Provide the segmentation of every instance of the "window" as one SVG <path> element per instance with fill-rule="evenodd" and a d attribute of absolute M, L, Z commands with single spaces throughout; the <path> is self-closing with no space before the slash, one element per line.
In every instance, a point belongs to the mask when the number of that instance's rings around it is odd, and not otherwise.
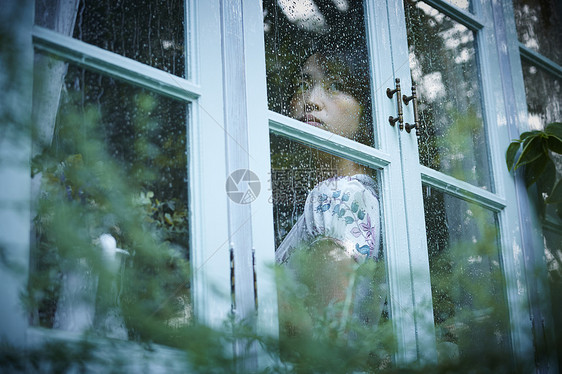
<path fill-rule="evenodd" d="M 192 318 L 189 273 L 186 268 L 189 261 L 189 245 L 187 186 L 187 142 L 186 133 L 190 115 L 189 105 L 118 81 L 69 64 L 64 75 L 64 87 L 56 87 L 61 92 L 59 104 L 44 106 L 45 111 L 57 109 L 56 113 L 36 113 L 37 124 L 56 119 L 52 138 L 45 141 L 48 145 L 34 156 L 33 172 L 41 181 L 38 193 L 35 223 L 36 247 L 33 251 L 30 288 L 38 294 L 31 296 L 37 304 L 33 320 L 39 326 L 81 331 L 94 327 L 99 334 L 105 329 L 125 339 L 130 334 L 123 329 L 124 321 L 116 322 L 119 326 L 111 326 L 99 309 L 99 299 L 109 287 L 116 287 L 114 298 L 119 294 L 124 296 L 119 304 L 123 312 L 128 309 L 126 303 L 136 303 L 144 299 L 148 309 L 160 309 L 168 321 L 179 321 L 181 315 L 186 325 Z M 174 293 L 162 299 L 151 293 L 134 295 L 130 282 L 137 285 L 144 274 L 159 273 L 158 280 L 174 277 L 154 286 L 148 278 L 145 289 L 162 287 Z M 115 262 L 114 274 L 102 274 L 105 262 Z M 99 253 L 92 249 L 91 242 L 98 242 L 105 256 L 99 265 Z M 47 96 L 44 92 L 54 90 L 49 81 L 45 90 L 39 90 L 36 102 Z M 161 251 L 159 263 L 149 254 L 155 247 Z M 129 270 L 144 268 L 141 273 L 128 276 Z M 139 242 L 141 226 L 148 236 Z M 35 57 L 41 61 L 49 58 L 37 52 Z M 78 229 L 75 236 L 66 231 L 72 227 Z M 84 291 L 91 295 L 92 300 L 84 300 Z M 135 223 L 131 216 L 141 218 Z M 125 321 L 134 317 L 123 315 Z M 47 64 L 58 65 L 51 59 Z M 106 286 L 104 277 L 111 279 Z M 150 241 L 149 232 L 156 238 Z M 142 331 L 139 325 L 134 330 Z"/>
<path fill-rule="evenodd" d="M 561 44 L 559 33 L 560 29 L 559 20 L 562 16 L 560 5 L 555 2 L 533 3 L 521 1 L 515 1 L 513 5 L 519 43 L 519 49 L 524 82 L 527 113 L 527 130 L 542 130 L 549 123 L 562 121 L 562 111 L 560 104 L 562 97 L 561 79 L 562 75 L 562 69 L 560 65 L 562 61 L 559 49 L 554 47 Z M 551 221 L 555 219 L 556 213 L 552 210 L 548 215 Z M 553 153 L 554 158 L 560 163 L 559 157 Z"/>
<path fill-rule="evenodd" d="M 32 171 L 37 184 L 33 239 L 37 242 L 31 253 L 30 290 L 32 325 L 82 333 L 92 329 L 102 336 L 136 340 L 148 338 L 158 343 L 177 345 L 173 338 L 152 336 L 147 324 L 160 324 L 172 336 L 193 320 L 193 312 L 189 271 L 188 173 L 188 134 L 192 113 L 189 102 L 166 97 L 161 90 L 137 88 L 118 79 L 123 78 L 131 82 L 136 71 L 122 67 L 121 76 L 115 79 L 115 67 L 109 67 L 101 74 L 92 71 L 92 66 L 79 67 L 65 62 L 60 50 L 47 55 L 39 51 L 35 53 L 36 69 L 34 117 L 36 134 Z M 158 3 L 135 3 L 130 10 L 124 2 L 122 8 L 76 1 L 76 10 L 53 1 L 48 5 L 39 2 L 36 7 L 38 26 L 54 26 L 59 33 L 44 31 L 43 35 L 58 39 L 65 31 L 75 44 L 66 51 L 80 55 L 94 44 L 136 59 L 173 74 L 184 76 L 184 62 L 189 54 L 185 52 L 184 3 L 163 1 Z M 99 59 L 106 63 L 116 60 L 111 52 Z M 138 29 L 138 25 L 154 23 L 155 27 Z M 163 28 L 163 19 L 176 14 Z M 153 316 L 140 323 L 139 315 Z M 110 22 L 112 16 L 121 19 L 121 23 Z M 154 68 L 153 74 L 164 74 Z"/>
<path fill-rule="evenodd" d="M 511 335 L 508 326 L 508 286 L 515 279 L 506 279 L 505 270 L 516 260 L 505 246 L 509 242 L 506 191 L 499 188 L 503 170 L 494 165 L 497 109 L 489 96 L 491 65 L 481 57 L 490 51 L 484 40 L 489 31 L 482 23 L 490 10 L 483 6 L 471 7 L 473 14 L 441 2 L 391 2 L 388 6 L 370 3 L 342 6 L 312 2 L 297 6 L 281 1 L 264 3 L 266 50 L 272 153 L 276 247 L 285 250 L 284 236 L 293 236 L 292 225 L 299 225 L 299 216 L 309 214 L 304 200 L 313 185 L 332 174 L 341 175 L 339 158 L 325 156 L 323 152 L 348 159 L 360 165 L 359 172 L 370 175 L 377 181 L 376 195 L 381 201 L 381 234 L 387 273 L 389 315 L 396 331 L 403 331 L 398 338 L 398 362 L 419 359 L 446 361 L 462 355 L 468 357 L 483 348 L 461 326 L 472 326 L 471 331 L 509 350 Z M 353 83 L 335 73 L 330 79 L 330 58 L 326 58 L 325 82 L 309 78 L 314 56 L 332 48 L 345 54 L 346 49 L 353 50 L 354 63 L 368 65 L 371 101 L 363 100 L 362 110 L 372 111 L 366 120 L 374 139 L 349 136 L 344 130 L 331 128 L 328 120 L 313 119 L 312 126 L 294 121 L 303 119 L 294 101 L 299 100 L 312 107 L 315 89 L 326 93 L 334 82 L 353 92 Z M 402 90 L 399 103 L 387 96 L 387 88 L 392 92 L 399 84 Z M 292 90 L 282 85 L 291 82 L 291 76 L 296 76 L 297 88 Z M 418 96 L 415 102 L 404 98 L 412 95 L 414 82 Z M 318 165 L 320 159 L 324 168 L 312 167 L 316 174 L 310 175 L 311 165 Z M 319 207 L 337 204 L 336 198 Z M 285 92 L 297 92 L 291 101 Z M 299 142 L 320 150 L 302 147 Z M 418 120 L 419 130 L 411 127 Z M 419 111 L 414 119 L 413 106 Z M 322 110 L 310 109 L 311 115 Z M 358 99 L 362 93 L 353 93 Z"/>
<path fill-rule="evenodd" d="M 2 329 L 17 342 L 70 342 L 93 327 L 107 353 L 125 350 L 140 358 L 147 352 L 133 342 L 146 339 L 158 344 L 146 360 L 156 367 L 185 364 L 180 352 L 166 347 L 187 347 L 182 328 L 201 321 L 206 337 L 223 336 L 225 320 L 243 325 L 246 333 L 284 342 L 279 363 L 269 344 L 248 344 L 248 339 L 204 339 L 230 369 L 244 371 L 294 363 L 297 340 L 286 339 L 295 325 L 288 296 L 271 266 L 290 272 L 305 264 L 309 239 L 318 240 L 312 253 L 329 253 L 328 261 L 295 273 L 308 288 L 301 334 L 309 331 L 315 306 L 335 306 L 325 320 L 346 344 L 365 332 L 366 360 L 356 360 L 358 370 L 465 362 L 484 355 L 489 342 L 510 367 L 553 366 L 548 300 L 539 299 L 544 281 L 535 275 L 546 248 L 547 262 L 559 256 L 560 224 L 549 215 L 543 223 L 544 242 L 536 234 L 539 222 L 519 176 L 510 174 L 505 167 L 505 149 L 520 131 L 541 121 L 557 121 L 560 66 L 556 39 L 559 33 L 542 30 L 560 22 L 530 22 L 525 19 L 546 14 L 543 3 L 425 0 L 352 1 L 208 0 L 103 1 L 53 0 L 6 10 L 16 22 L 4 22 L 20 52 L 1 54 L 21 57 L 7 91 L 16 104 L 16 117 L 0 103 L 10 134 L 32 121 L 34 131 L 1 138 L 0 155 L 11 163 L 0 163 L 3 270 L 0 275 L 5 286 Z M 347 110 L 334 121 L 320 113 L 313 93 Z M 310 235 L 304 233 L 306 215 L 322 217 Z M 29 310 L 22 314 L 19 293 L 29 286 Z M 342 365 L 336 353 L 318 365 Z M 348 329 L 346 316 L 363 327 L 359 332 Z M 385 347 L 378 334 L 391 335 L 394 344 Z M 8 82 L 6 73 L 0 73 L 0 84 Z M 132 358 L 125 369 L 136 370 Z M 543 100 L 542 88 L 553 94 Z M 13 272 L 7 264 L 23 265 Z M 99 290 L 110 290 L 103 299 Z"/>
<path fill-rule="evenodd" d="M 224 196 L 225 171 L 216 160 L 225 160 L 224 146 L 212 149 L 202 145 L 223 137 L 222 98 L 221 84 L 213 81 L 221 72 L 220 58 L 214 68 L 208 63 L 204 72 L 198 73 L 198 59 L 213 61 L 220 48 L 207 48 L 199 53 L 198 42 L 220 46 L 220 35 L 211 33 L 196 39 L 194 31 L 218 10 L 210 4 L 196 8 L 192 2 L 172 1 L 97 4 L 85 2 L 36 2 L 35 26 L 23 21 L 17 25 L 24 35 L 33 36 L 35 80 L 22 82 L 24 88 L 33 83 L 34 150 L 24 147 L 19 151 L 24 160 L 33 156 L 32 170 L 23 166 L 19 174 L 34 174 L 31 210 L 33 225 L 31 247 L 24 239 L 21 263 L 31 263 L 22 284 L 29 284 L 29 322 L 17 318 L 20 338 L 32 344 L 56 339 L 64 343 L 80 337 L 82 333 L 95 331 L 94 336 L 136 341 L 147 340 L 170 346 L 185 345 L 182 329 L 193 324 L 196 319 L 218 325 L 226 319 L 229 309 L 227 301 L 221 308 L 221 297 L 212 298 L 212 307 L 204 302 L 222 288 L 229 293 L 227 224 L 223 215 L 204 215 L 203 208 L 220 212 L 226 211 L 226 201 L 209 197 Z M 176 354 L 171 366 L 183 365 L 183 359 Z M 31 61 L 31 45 L 22 43 L 29 48 L 22 61 Z M 32 8 L 21 8 L 24 15 L 31 16 Z M 152 361 L 150 365 L 157 367 L 169 363 Z M 124 345 L 134 357 L 135 347 Z M 20 232 L 21 239 L 30 237 Z"/>
<path fill-rule="evenodd" d="M 531 2 L 518 0 L 513 2 L 513 9 L 517 38 L 514 42 L 518 49 L 514 55 L 520 61 L 523 78 L 515 81 L 525 94 L 519 96 L 517 102 L 525 116 L 521 123 L 521 131 L 544 130 L 549 123 L 562 121 L 562 110 L 560 106 L 562 99 L 562 58 L 559 47 L 562 41 L 560 35 L 560 20 L 562 16 L 562 7 L 558 1 Z M 540 212 L 545 256 L 548 268 L 540 270 L 548 273 L 548 286 L 552 296 L 560 293 L 560 255 L 562 250 L 560 236 L 562 229 L 559 204 L 547 204 L 545 209 Z M 558 302 L 559 296 L 551 297 L 551 304 L 555 337 L 560 336 L 562 323 L 556 310 L 560 307 Z M 560 169 L 562 160 L 559 154 L 550 152 L 555 165 L 547 169 L 547 173 L 559 180 L 562 176 Z M 542 194 L 534 196 L 543 203 L 545 195 L 549 195 L 552 190 L 548 183 L 539 182 L 536 189 Z M 543 343 L 548 346 L 554 342 L 547 340 Z M 560 354 L 557 361 L 560 368 Z M 550 303 L 544 302 L 547 308 Z"/>

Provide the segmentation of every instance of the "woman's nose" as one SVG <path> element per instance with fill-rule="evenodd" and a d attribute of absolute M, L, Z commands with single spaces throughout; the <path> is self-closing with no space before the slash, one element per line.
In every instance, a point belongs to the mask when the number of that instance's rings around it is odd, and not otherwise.
<path fill-rule="evenodd" d="M 318 84 L 310 88 L 305 96 L 305 111 L 307 112 L 318 111 L 323 109 L 323 88 Z"/>

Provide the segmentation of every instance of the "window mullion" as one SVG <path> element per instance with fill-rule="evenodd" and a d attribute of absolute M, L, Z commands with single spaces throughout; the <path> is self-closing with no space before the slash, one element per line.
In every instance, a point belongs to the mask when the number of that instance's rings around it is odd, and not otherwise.
<path fill-rule="evenodd" d="M 163 71 L 103 49 L 44 28 L 39 26 L 34 26 L 32 31 L 34 46 L 38 50 L 50 53 L 81 66 L 122 80 L 180 100 L 193 100 L 200 96 L 200 88 L 191 82 Z"/>
<path fill-rule="evenodd" d="M 562 78 L 562 67 L 546 57 L 532 50 L 521 43 L 519 43 L 519 51 L 521 55 L 521 58 L 523 58 L 535 65 L 543 69 L 549 73 L 554 75 L 555 77 Z"/>
<path fill-rule="evenodd" d="M 507 204 L 506 199 L 488 191 L 484 190 L 469 183 L 459 180 L 427 167 L 420 165 L 422 182 L 426 184 L 444 191 L 451 195 L 458 197 L 465 200 L 473 202 L 493 211 L 501 211 Z"/>
<path fill-rule="evenodd" d="M 30 237 L 29 233 L 31 224 L 30 209 L 31 172 L 29 163 L 31 156 L 31 120 L 33 52 L 30 36 L 33 17 L 33 2 L 21 2 L 9 1 L 3 3 L 0 18 L 2 25 L 2 48 L 0 48 L 0 86 L 3 92 L 0 102 L 0 118 L 2 118 L 0 141 L 0 245 L 2 256 L 0 264 L 0 282 L 3 286 L 1 290 L 2 307 L 0 309 L 0 339 L 14 346 L 23 346 L 26 342 L 26 330 L 28 326 L 27 314 L 21 299 L 28 280 Z"/>
<path fill-rule="evenodd" d="M 382 168 L 387 166 L 390 162 L 390 155 L 375 148 L 364 145 L 338 135 L 313 127 L 303 127 L 300 121 L 286 117 L 273 111 L 269 111 L 268 115 L 270 119 L 269 127 L 272 132 L 298 141 L 335 155 L 347 158 L 352 161 L 360 163 L 373 168 Z"/>
<path fill-rule="evenodd" d="M 473 30 L 481 30 L 484 26 L 484 22 L 478 17 L 455 6 L 448 2 L 436 0 L 424 0 L 424 2 L 436 9 L 450 16 L 465 26 Z"/>
<path fill-rule="evenodd" d="M 230 298 L 226 297 L 230 292 L 229 258 L 228 247 L 229 243 L 227 213 L 227 199 L 225 195 L 224 185 L 226 176 L 225 149 L 225 120 L 223 114 L 224 106 L 222 88 L 222 61 L 220 43 L 221 38 L 220 27 L 208 28 L 207 25 L 215 22 L 218 14 L 218 0 L 200 2 L 197 10 L 195 30 L 197 35 L 193 48 L 197 50 L 197 59 L 206 62 L 193 78 L 201 83 L 201 95 L 192 106 L 193 121 L 189 134 L 189 199 L 192 219 L 190 224 L 191 236 L 194 308 L 198 321 L 218 329 L 228 317 L 230 310 Z"/>
<path fill-rule="evenodd" d="M 256 295 L 257 322 L 256 331 L 261 336 L 278 337 L 279 330 L 277 292 L 274 270 L 271 265 L 275 263 L 274 228 L 272 205 L 272 192 L 270 183 L 272 178 L 271 168 L 268 117 L 267 87 L 266 82 L 265 49 L 264 35 L 262 31 L 263 17 L 263 11 L 259 3 L 252 0 L 243 1 L 244 41 L 246 86 L 248 129 L 248 135 L 249 169 L 257 175 L 261 186 L 260 193 L 251 204 L 252 216 L 252 236 L 255 263 L 254 268 L 256 279 L 255 289 Z M 269 356 L 258 351 L 258 364 L 260 369 L 265 368 L 271 363 Z"/>
<path fill-rule="evenodd" d="M 248 178 L 250 153 L 248 140 L 249 134 L 248 117 L 246 92 L 247 88 L 245 69 L 244 40 L 243 7 L 239 0 L 221 0 L 220 5 L 220 22 L 221 26 L 223 90 L 224 110 L 224 124 L 226 152 L 226 171 L 225 180 L 232 177 L 235 181 L 239 171 L 246 173 L 244 178 Z M 252 231 L 253 213 L 250 206 L 247 202 L 228 199 L 227 204 L 228 227 L 229 235 L 229 249 L 233 252 L 234 274 L 234 286 L 233 313 L 236 320 L 247 325 L 251 329 L 255 328 L 254 314 L 255 310 L 254 285 L 252 262 L 253 244 Z M 239 339 L 234 345 L 235 354 L 243 359 L 238 363 L 243 371 L 254 371 L 257 364 L 255 346 Z M 245 184 L 241 183 L 238 187 Z"/>

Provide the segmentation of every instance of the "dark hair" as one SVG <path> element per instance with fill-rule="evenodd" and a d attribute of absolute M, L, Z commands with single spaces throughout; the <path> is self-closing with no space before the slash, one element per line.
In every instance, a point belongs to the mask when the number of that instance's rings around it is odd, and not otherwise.
<path fill-rule="evenodd" d="M 314 54 L 320 56 L 321 66 L 325 72 L 341 77 L 345 84 L 343 90 L 351 95 L 359 101 L 362 111 L 359 130 L 353 139 L 357 141 L 368 145 L 372 145 L 373 139 L 373 127 L 371 97 L 370 82 L 369 65 L 367 53 L 359 50 L 354 51 L 327 49 L 316 49 L 307 55 L 307 59 Z M 302 67 L 306 59 L 300 62 Z"/>

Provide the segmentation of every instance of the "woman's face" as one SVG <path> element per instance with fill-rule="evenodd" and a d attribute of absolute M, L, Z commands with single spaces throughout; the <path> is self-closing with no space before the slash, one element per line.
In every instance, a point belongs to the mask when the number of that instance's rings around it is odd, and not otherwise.
<path fill-rule="evenodd" d="M 298 83 L 298 87 L 290 102 L 290 116 L 310 125 L 315 126 L 346 137 L 351 138 L 356 134 L 360 126 L 362 111 L 361 105 L 357 99 L 345 91 L 345 83 L 342 77 L 330 73 L 326 67 L 323 58 L 317 54 L 308 58 L 301 70 L 301 78 Z"/>

